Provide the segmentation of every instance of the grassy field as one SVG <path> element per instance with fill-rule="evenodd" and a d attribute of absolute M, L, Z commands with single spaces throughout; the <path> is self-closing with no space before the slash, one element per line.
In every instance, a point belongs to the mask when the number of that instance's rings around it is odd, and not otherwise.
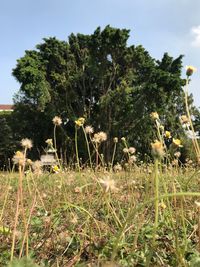
<path fill-rule="evenodd" d="M 77 172 L 67 170 L 56 173 L 35 174 L 28 171 L 25 176 L 17 172 L 13 173 L 0 173 L 1 192 L 0 197 L 0 266 L 7 266 L 11 258 L 21 258 L 21 261 L 14 261 L 8 266 L 38 266 L 25 261 L 26 255 L 40 266 L 186 266 L 200 266 L 200 226 L 199 217 L 200 211 L 199 194 L 200 172 L 189 165 L 184 167 L 166 167 L 158 162 L 158 164 L 134 166 L 128 171 L 108 172 L 104 169 L 96 171 L 84 170 Z"/>

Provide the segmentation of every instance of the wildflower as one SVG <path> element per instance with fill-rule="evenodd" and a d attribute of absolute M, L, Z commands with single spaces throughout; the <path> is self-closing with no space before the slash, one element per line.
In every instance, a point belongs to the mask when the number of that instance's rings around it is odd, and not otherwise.
<path fill-rule="evenodd" d="M 100 143 L 107 140 L 107 134 L 105 132 L 101 131 L 102 132 L 95 133 L 93 139 L 94 142 L 96 143 Z"/>
<path fill-rule="evenodd" d="M 164 154 L 164 148 L 161 142 L 157 140 L 156 139 L 154 143 L 151 143 L 152 151 L 153 156 L 158 157 L 162 157 Z"/>
<path fill-rule="evenodd" d="M 77 193 L 81 193 L 82 191 L 80 187 L 75 187 L 74 192 Z"/>
<path fill-rule="evenodd" d="M 26 138 L 24 139 L 22 139 L 21 142 L 22 147 L 26 148 L 27 149 L 31 149 L 33 145 L 32 146 L 32 141 L 30 139 Z"/>
<path fill-rule="evenodd" d="M 113 138 L 114 143 L 118 143 L 118 138 L 116 137 Z"/>
<path fill-rule="evenodd" d="M 162 209 L 166 209 L 167 206 L 166 205 L 164 202 L 160 202 L 162 203 L 159 203 L 160 208 Z"/>
<path fill-rule="evenodd" d="M 136 150 L 134 147 L 130 147 L 128 150 L 128 151 L 130 154 L 134 154 Z"/>
<path fill-rule="evenodd" d="M 24 155 L 21 151 L 17 151 L 13 157 L 12 159 L 14 163 L 14 164 L 18 164 L 22 166 L 24 163 Z"/>
<path fill-rule="evenodd" d="M 165 136 L 168 140 L 169 139 L 171 138 L 171 134 L 170 131 L 165 131 Z"/>
<path fill-rule="evenodd" d="M 177 159 L 178 158 L 181 156 L 181 152 L 178 151 L 174 153 L 174 155 Z"/>
<path fill-rule="evenodd" d="M 178 160 L 176 159 L 175 158 L 172 162 L 172 166 L 178 166 Z"/>
<path fill-rule="evenodd" d="M 130 163 L 128 164 L 132 164 L 137 161 L 137 159 L 135 155 L 131 155 L 128 162 Z"/>
<path fill-rule="evenodd" d="M 48 139 L 44 142 L 48 145 L 51 146 L 53 146 L 53 142 L 52 139 Z"/>
<path fill-rule="evenodd" d="M 108 140 L 107 139 L 107 134 L 105 132 L 101 131 L 100 133 L 99 131 L 99 135 L 101 142 Z"/>
<path fill-rule="evenodd" d="M 62 124 L 62 120 L 59 116 L 55 116 L 52 121 L 55 126 L 60 126 Z"/>
<path fill-rule="evenodd" d="M 182 115 L 180 118 L 181 124 L 185 124 L 189 123 L 189 120 L 187 116 L 186 115 Z"/>
<path fill-rule="evenodd" d="M 92 134 L 94 131 L 93 127 L 91 126 L 86 126 L 85 129 L 86 134 Z"/>
<path fill-rule="evenodd" d="M 121 141 L 125 142 L 126 140 L 124 136 L 123 138 L 122 136 Z"/>
<path fill-rule="evenodd" d="M 77 120 L 75 120 L 75 125 L 79 127 L 83 126 L 85 122 L 85 118 L 81 117 Z"/>
<path fill-rule="evenodd" d="M 31 159 L 27 159 L 26 163 L 27 163 L 28 166 L 31 166 L 33 163 Z"/>
<path fill-rule="evenodd" d="M 159 116 L 157 112 L 151 112 L 150 117 L 154 120 L 158 120 L 159 118 Z"/>
<path fill-rule="evenodd" d="M 119 172 L 122 171 L 122 167 L 118 162 L 113 168 L 115 172 Z"/>
<path fill-rule="evenodd" d="M 128 148 L 124 148 L 123 151 L 125 153 L 129 153 L 129 149 Z"/>
<path fill-rule="evenodd" d="M 182 147 L 181 142 L 181 140 L 179 139 L 174 139 L 173 137 L 173 144 L 178 147 Z"/>
<path fill-rule="evenodd" d="M 53 165 L 52 168 L 52 169 L 54 173 L 58 173 L 60 170 L 58 166 L 57 165 Z"/>
<path fill-rule="evenodd" d="M 188 77 L 192 75 L 194 71 L 195 72 L 198 71 L 196 70 L 198 69 L 193 66 L 186 66 L 186 74 Z"/>
<path fill-rule="evenodd" d="M 117 189 L 115 185 L 115 181 L 112 179 L 109 178 L 111 177 L 107 177 L 103 179 L 101 179 L 99 180 L 100 184 L 104 187 L 105 191 L 105 192 L 112 191 L 117 191 Z"/>

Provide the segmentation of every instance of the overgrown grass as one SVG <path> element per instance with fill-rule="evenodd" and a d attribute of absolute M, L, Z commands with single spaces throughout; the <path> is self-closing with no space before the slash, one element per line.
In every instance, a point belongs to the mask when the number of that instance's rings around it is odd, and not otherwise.
<path fill-rule="evenodd" d="M 194 202 L 200 198 L 199 188 L 200 173 L 191 167 L 183 168 L 164 167 L 159 164 L 159 197 L 155 198 L 155 174 L 154 165 L 135 167 L 129 172 L 122 171 L 117 173 L 103 171 L 93 172 L 85 169 L 80 172 L 66 171 L 62 173 L 35 175 L 30 172 L 23 179 L 23 208 L 25 212 L 26 224 L 24 222 L 21 203 L 19 209 L 19 222 L 17 226 L 14 254 L 15 258 L 26 256 L 26 249 L 28 246 L 28 255 L 40 266 L 200 266 L 199 241 L 199 208 Z M 0 266 L 7 266 L 10 260 L 16 205 L 18 182 L 18 173 L 0 173 L 1 188 L 0 201 L 1 222 L 0 235 Z M 158 220 L 155 228 L 155 200 L 158 202 Z M 32 266 L 27 263 L 18 265 L 11 266 Z"/>

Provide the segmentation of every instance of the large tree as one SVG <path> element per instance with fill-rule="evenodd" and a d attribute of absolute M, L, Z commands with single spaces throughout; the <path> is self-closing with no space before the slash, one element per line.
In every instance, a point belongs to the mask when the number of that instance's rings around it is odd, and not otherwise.
<path fill-rule="evenodd" d="M 53 127 L 51 121 L 54 115 L 60 115 L 64 121 L 70 120 L 59 134 L 59 147 L 66 146 L 66 136 L 73 137 L 73 121 L 80 116 L 84 116 L 89 124 L 93 125 L 96 131 L 101 130 L 107 132 L 109 139 L 105 146 L 107 161 L 110 157 L 112 144 L 111 139 L 116 136 L 121 137 L 123 136 L 143 154 L 149 151 L 149 145 L 154 137 L 149 115 L 153 111 L 158 111 L 168 129 L 176 133 L 180 128 L 178 118 L 184 111 L 182 87 L 185 81 L 181 79 L 182 55 L 173 60 L 166 52 L 161 60 L 154 60 L 142 46 L 127 45 L 130 30 L 118 29 L 108 26 L 102 30 L 98 27 L 92 35 L 76 34 L 70 34 L 68 41 L 60 41 L 55 38 L 45 38 L 42 44 L 37 45 L 35 50 L 26 51 L 24 56 L 17 61 L 17 65 L 13 71 L 14 76 L 20 84 L 20 90 L 15 99 L 16 108 L 13 115 L 18 122 L 23 121 L 18 129 L 19 136 L 28 135 L 38 148 L 44 143 L 44 139 L 50 137 Z"/>

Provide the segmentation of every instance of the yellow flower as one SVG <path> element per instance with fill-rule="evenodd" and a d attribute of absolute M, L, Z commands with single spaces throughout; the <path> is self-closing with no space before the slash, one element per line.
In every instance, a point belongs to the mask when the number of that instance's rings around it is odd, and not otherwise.
<path fill-rule="evenodd" d="M 181 142 L 181 140 L 179 139 L 174 139 L 173 137 L 173 144 L 178 147 L 182 147 Z"/>
<path fill-rule="evenodd" d="M 191 76 L 193 73 L 194 72 L 198 71 L 196 70 L 198 69 L 193 66 L 186 66 L 186 74 L 187 76 Z"/>
<path fill-rule="evenodd" d="M 158 120 L 159 118 L 159 116 L 157 112 L 151 112 L 150 117 L 154 120 Z"/>
<path fill-rule="evenodd" d="M 55 166 L 52 166 L 52 170 L 56 173 L 58 173 L 60 170 L 58 166 L 57 165 L 53 165 Z"/>
<path fill-rule="evenodd" d="M 180 118 L 181 123 L 183 124 L 187 124 L 189 121 L 188 117 L 186 115 L 182 115 Z"/>
<path fill-rule="evenodd" d="M 79 127 L 83 126 L 85 122 L 85 118 L 81 117 L 77 120 L 75 120 L 75 124 Z"/>
<path fill-rule="evenodd" d="M 169 139 L 171 138 L 171 134 L 170 131 L 165 131 L 165 137 Z"/>
<path fill-rule="evenodd" d="M 163 145 L 160 141 L 156 140 L 155 141 L 154 143 L 151 143 L 152 151 L 153 156 L 158 157 L 162 157 L 164 154 L 164 149 Z"/>

